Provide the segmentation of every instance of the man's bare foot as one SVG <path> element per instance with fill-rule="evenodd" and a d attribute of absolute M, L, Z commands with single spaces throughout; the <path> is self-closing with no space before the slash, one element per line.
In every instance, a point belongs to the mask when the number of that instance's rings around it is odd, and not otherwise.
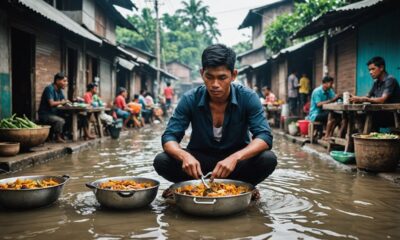
<path fill-rule="evenodd" d="M 96 138 L 96 137 L 92 135 L 88 135 L 84 137 L 84 140 L 92 140 Z"/>
<path fill-rule="evenodd" d="M 261 198 L 261 196 L 259 191 L 256 187 L 252 192 L 251 201 L 259 201 Z"/>
<path fill-rule="evenodd" d="M 61 136 L 57 136 L 56 138 L 56 142 L 59 143 L 66 143 L 66 142 Z"/>

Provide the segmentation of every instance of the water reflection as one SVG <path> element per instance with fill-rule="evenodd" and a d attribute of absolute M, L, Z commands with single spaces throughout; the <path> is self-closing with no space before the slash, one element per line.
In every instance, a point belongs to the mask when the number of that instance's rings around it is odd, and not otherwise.
<path fill-rule="evenodd" d="M 337 169 L 335 164 L 319 159 L 300 150 L 299 146 L 287 142 L 277 137 L 274 147 L 279 159 L 278 167 L 271 177 L 259 185 L 262 196 L 261 202 L 242 213 L 224 218 L 197 218 L 182 213 L 176 207 L 166 204 L 160 196 L 162 191 L 171 184 L 159 178 L 152 168 L 152 159 L 161 149 L 160 136 L 163 126 L 159 125 L 154 127 L 132 132 L 129 136 L 116 140 L 105 141 L 98 147 L 20 172 L 14 175 L 50 174 L 55 175 L 69 174 L 71 177 L 59 202 L 49 207 L 27 211 L 12 211 L 0 210 L 0 238 L 5 239 L 21 238 L 84 239 L 124 239 L 128 238 L 167 239 L 267 239 L 365 239 L 400 238 L 400 190 L 398 186 L 382 180 L 373 175 L 344 172 Z M 135 211 L 116 211 L 102 208 L 91 191 L 85 187 L 85 183 L 101 178 L 120 175 L 131 175 L 155 178 L 161 180 L 158 197 L 148 208 Z"/>

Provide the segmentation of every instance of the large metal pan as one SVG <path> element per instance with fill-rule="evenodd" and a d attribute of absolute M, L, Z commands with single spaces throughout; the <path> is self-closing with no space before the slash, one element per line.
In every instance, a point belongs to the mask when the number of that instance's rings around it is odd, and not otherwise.
<path fill-rule="evenodd" d="M 40 207 L 44 206 L 49 205 L 57 201 L 62 192 L 64 185 L 68 181 L 70 177 L 65 175 L 60 177 L 61 176 L 52 176 L 39 175 L 35 176 L 24 176 L 2 179 L 0 180 L 0 184 L 3 184 L 13 182 L 19 179 L 24 180 L 28 179 L 33 180 L 39 180 L 39 181 L 50 178 L 59 183 L 58 185 L 49 187 L 33 189 L 22 189 L 18 190 L 4 189 L 0 189 L 0 206 L 7 208 L 13 208 L 24 209 Z"/>
<path fill-rule="evenodd" d="M 201 216 L 220 216 L 229 215 L 240 212 L 244 210 L 249 206 L 251 199 L 252 190 L 254 190 L 254 186 L 248 183 L 240 181 L 225 179 L 216 179 L 213 181 L 217 182 L 230 184 L 234 184 L 238 186 L 244 186 L 248 188 L 249 192 L 234 196 L 218 197 L 197 197 L 176 193 L 175 189 L 188 185 L 196 185 L 201 184 L 201 180 L 194 180 L 177 183 L 171 186 L 171 188 L 174 192 L 174 197 L 177 207 L 186 213 Z"/>
<path fill-rule="evenodd" d="M 113 177 L 100 179 L 90 183 L 86 183 L 87 187 L 93 190 L 97 199 L 100 204 L 106 207 L 117 209 L 131 209 L 143 207 L 148 205 L 155 199 L 160 183 L 156 180 L 148 178 L 127 176 L 121 176 L 119 177 Z M 133 180 L 139 183 L 144 182 L 148 182 L 152 183 L 153 187 L 143 189 L 126 191 L 103 189 L 99 188 L 100 184 L 110 180 Z"/>

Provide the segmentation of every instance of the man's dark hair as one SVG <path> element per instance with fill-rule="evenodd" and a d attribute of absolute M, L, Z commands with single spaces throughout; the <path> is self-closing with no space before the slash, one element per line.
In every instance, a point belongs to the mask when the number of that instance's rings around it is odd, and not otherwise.
<path fill-rule="evenodd" d="M 373 64 L 377 66 L 378 67 L 382 67 L 383 65 L 385 71 L 386 69 L 385 60 L 381 57 L 380 56 L 376 56 L 372 58 L 367 62 L 367 66 L 370 66 L 368 65 Z"/>
<path fill-rule="evenodd" d="M 333 77 L 327 76 L 326 76 L 322 79 L 322 83 L 334 82 L 332 81 L 334 81 Z"/>
<path fill-rule="evenodd" d="M 123 92 L 127 92 L 127 89 L 123 87 L 119 87 L 118 91 L 118 95 L 122 94 Z"/>
<path fill-rule="evenodd" d="M 171 83 L 169 82 L 168 81 L 166 85 L 169 87 L 171 86 Z"/>
<path fill-rule="evenodd" d="M 147 90 L 141 89 L 140 91 L 140 95 L 143 95 L 146 91 Z"/>
<path fill-rule="evenodd" d="M 97 84 L 92 82 L 92 83 L 87 84 L 87 92 L 90 91 L 96 87 L 97 87 Z"/>
<path fill-rule="evenodd" d="M 138 94 L 134 94 L 133 100 L 134 99 L 139 99 L 139 95 Z"/>
<path fill-rule="evenodd" d="M 67 77 L 63 72 L 60 72 L 54 75 L 54 83 L 55 83 L 59 80 L 61 80 Z"/>
<path fill-rule="evenodd" d="M 225 66 L 233 73 L 236 59 L 236 53 L 230 48 L 222 44 L 214 44 L 209 46 L 203 51 L 202 56 L 202 68 L 205 69 L 210 67 L 214 67 Z"/>
<path fill-rule="evenodd" d="M 262 91 L 268 90 L 268 91 L 272 90 L 269 88 L 271 87 L 266 86 L 262 87 Z"/>

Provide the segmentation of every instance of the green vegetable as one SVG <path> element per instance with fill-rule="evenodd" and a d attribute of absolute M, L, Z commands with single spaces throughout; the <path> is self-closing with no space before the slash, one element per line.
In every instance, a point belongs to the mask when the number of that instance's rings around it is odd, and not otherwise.
<path fill-rule="evenodd" d="M 38 128 L 39 126 L 35 124 L 35 123 L 31 121 L 24 115 L 23 114 L 23 118 L 19 117 L 16 117 L 16 114 L 13 114 L 11 117 L 2 119 L 0 122 L 0 128 L 5 128 L 12 129 L 16 128 L 17 129 Z"/>

